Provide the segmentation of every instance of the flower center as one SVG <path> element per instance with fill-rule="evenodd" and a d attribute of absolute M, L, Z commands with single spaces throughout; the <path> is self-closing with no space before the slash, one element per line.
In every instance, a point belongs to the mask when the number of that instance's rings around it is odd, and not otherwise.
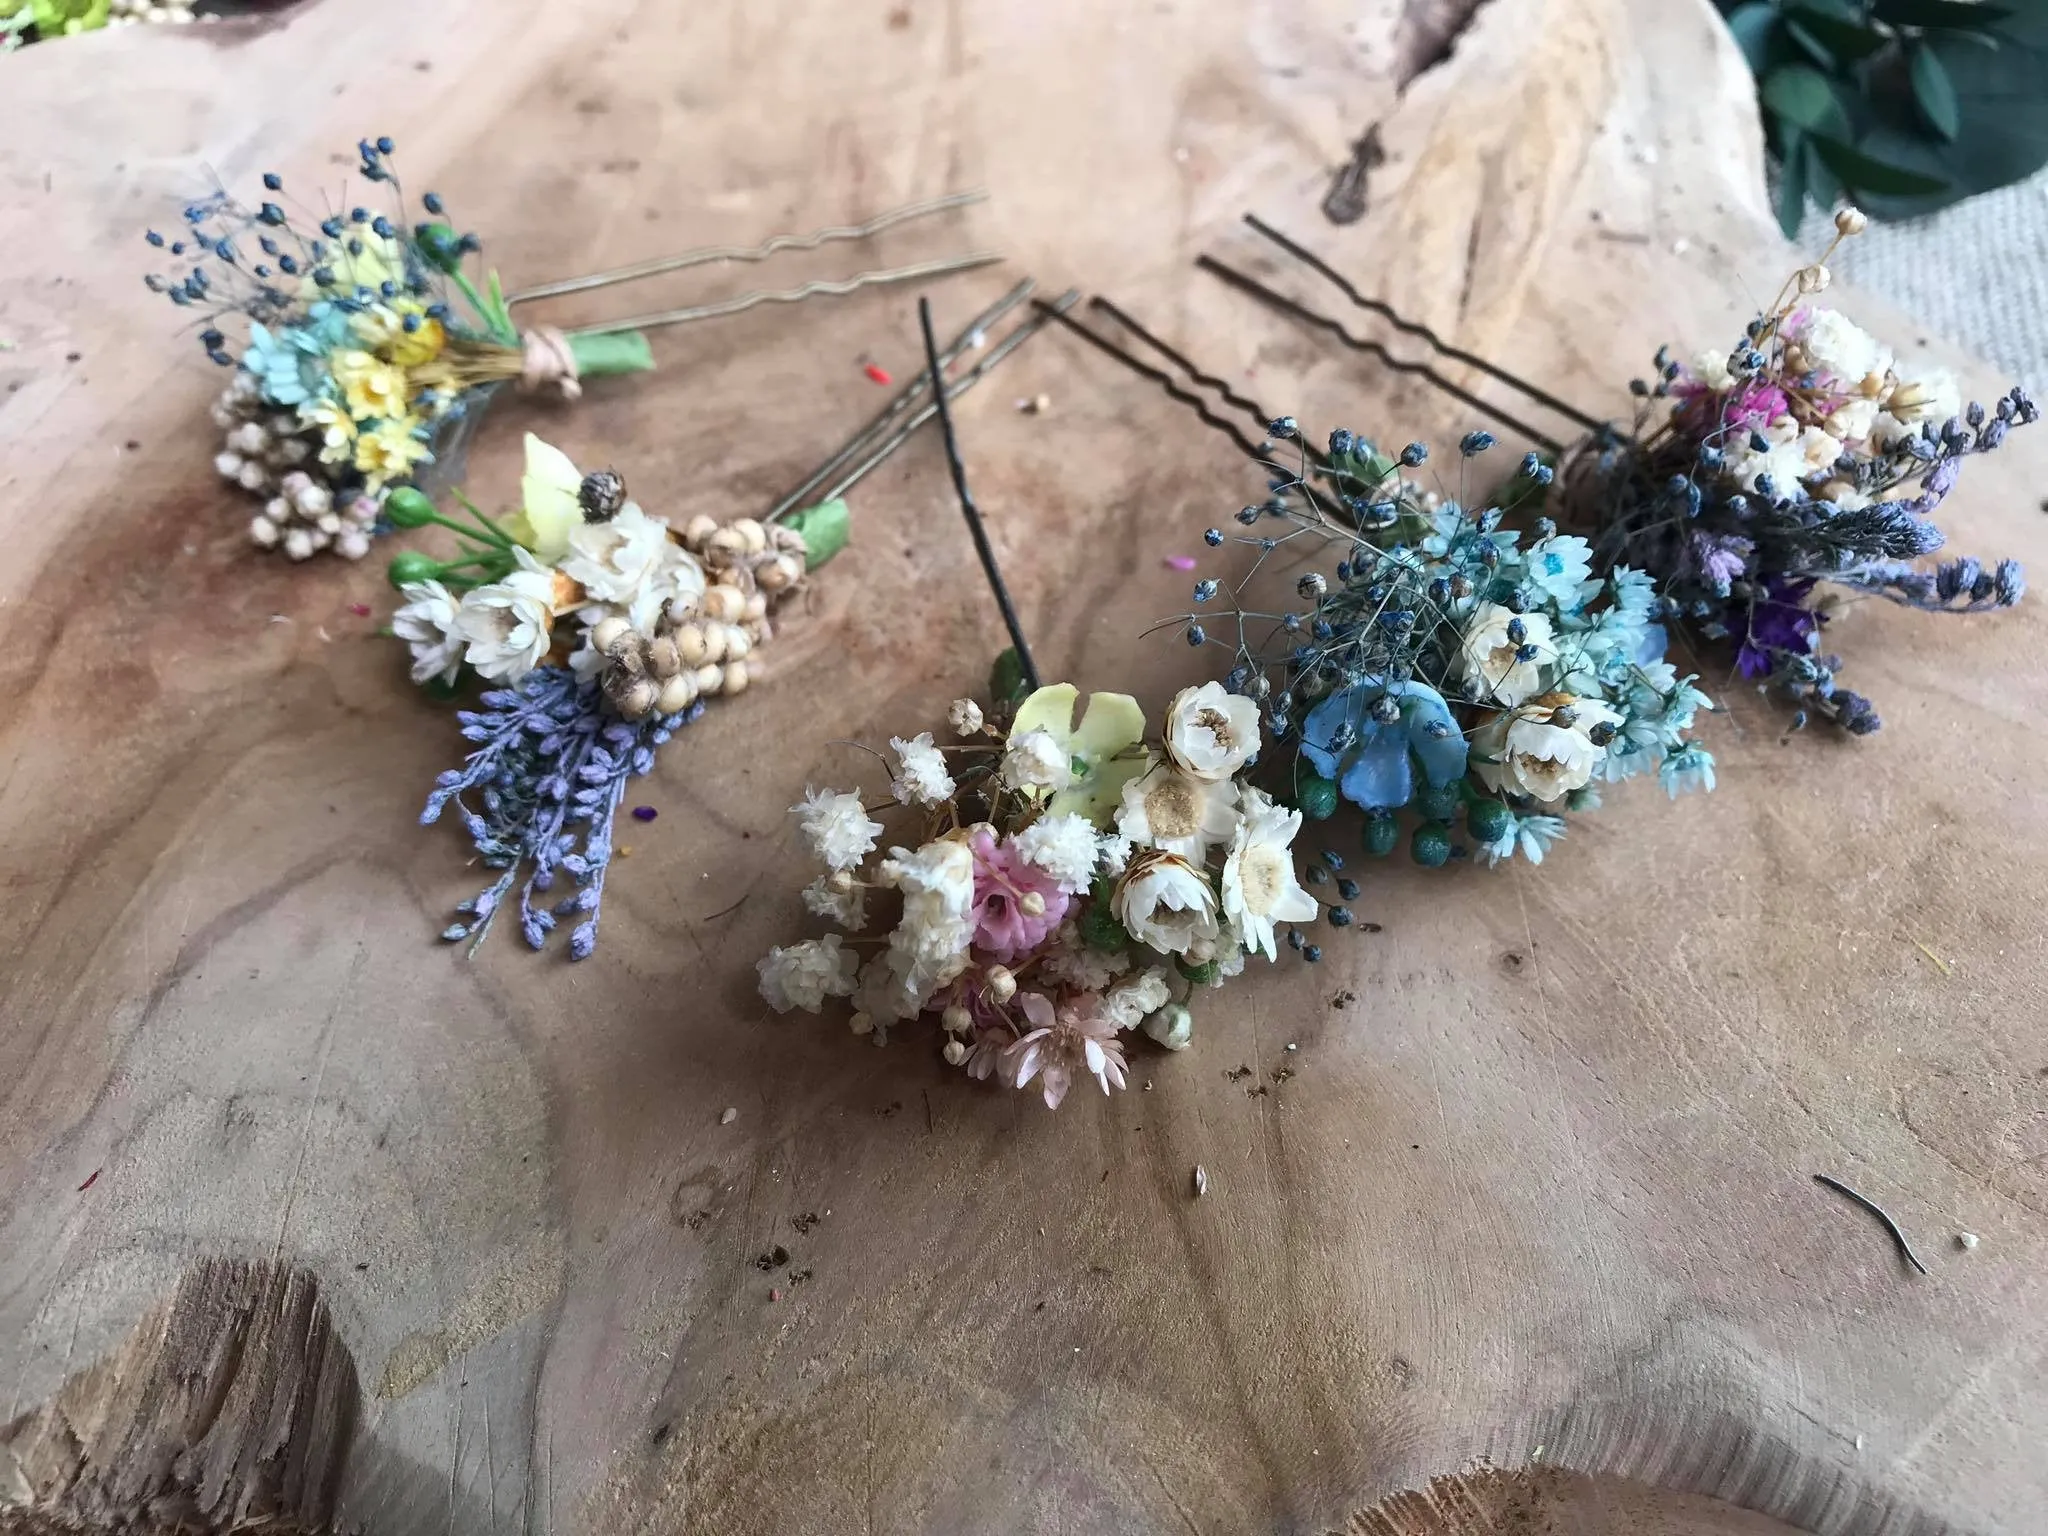
<path fill-rule="evenodd" d="M 1195 794 L 1187 783 L 1176 776 L 1163 775 L 1148 792 L 1145 798 L 1146 817 L 1154 837 L 1158 839 L 1179 839 L 1194 835 L 1199 827 Z"/>
<path fill-rule="evenodd" d="M 1219 750 L 1226 752 L 1232 750 L 1235 738 L 1227 715 L 1211 706 L 1205 706 L 1197 714 L 1193 723 L 1196 728 L 1208 731 Z"/>
<path fill-rule="evenodd" d="M 1239 863 L 1244 905 L 1247 911 L 1262 916 L 1270 913 L 1280 896 L 1284 885 L 1285 860 L 1271 848 L 1255 847 L 1245 853 Z"/>

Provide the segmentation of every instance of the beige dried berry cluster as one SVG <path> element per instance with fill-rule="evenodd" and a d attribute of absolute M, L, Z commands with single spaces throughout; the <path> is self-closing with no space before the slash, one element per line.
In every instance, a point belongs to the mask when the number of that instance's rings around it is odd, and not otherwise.
<path fill-rule="evenodd" d="M 379 510 L 378 499 L 359 492 L 340 496 L 303 466 L 314 462 L 318 441 L 293 412 L 269 409 L 256 378 L 240 370 L 211 410 L 214 421 L 226 434 L 214 466 L 223 478 L 247 491 L 267 497 L 263 510 L 250 520 L 250 540 L 262 548 L 278 548 L 297 561 L 328 548 L 347 559 L 361 559 L 369 552 L 371 531 Z"/>
<path fill-rule="evenodd" d="M 683 530 L 682 543 L 703 563 L 707 585 L 701 598 L 679 597 L 668 603 L 651 636 L 637 631 L 624 618 L 606 618 L 591 631 L 591 643 L 609 661 L 601 680 L 606 697 L 624 718 L 635 721 L 653 713 L 678 714 L 700 699 L 744 692 L 756 676 L 755 652 L 773 636 L 769 608 L 800 586 L 806 567 L 806 543 L 797 530 L 744 517 L 724 523 L 700 515 Z"/>

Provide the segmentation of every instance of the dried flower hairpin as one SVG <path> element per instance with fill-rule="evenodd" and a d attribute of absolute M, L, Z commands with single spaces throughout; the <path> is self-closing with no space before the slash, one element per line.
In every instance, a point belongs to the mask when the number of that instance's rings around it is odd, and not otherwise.
<path fill-rule="evenodd" d="M 1847 207 L 1836 215 L 1836 239 L 1818 261 L 1800 269 L 1730 351 L 1702 353 L 1688 366 L 1660 349 L 1655 380 L 1631 383 L 1639 405 L 1630 431 L 1620 432 L 1489 362 L 1454 347 L 1357 288 L 1313 253 L 1251 216 L 1246 224 L 1349 298 L 1432 350 L 1513 389 L 1539 411 L 1561 416 L 1581 433 L 1567 445 L 1525 425 L 1422 365 L 1395 359 L 1382 347 L 1210 257 L 1200 265 L 1261 302 L 1444 389 L 1557 455 L 1563 473 L 1554 510 L 1589 535 L 1593 575 L 1609 578 L 1634 567 L 1657 583 L 1656 620 L 1732 646 L 1734 670 L 1795 705 L 1795 729 L 1816 714 L 1862 736 L 1881 723 L 1871 701 L 1839 684 L 1840 658 L 1823 652 L 1822 633 L 1844 594 L 1874 595 L 1926 611 L 1975 612 L 2012 606 L 2024 593 L 2019 564 L 2003 559 L 1990 568 L 1970 557 L 1923 565 L 1946 541 L 1932 517 L 1959 479 L 1962 459 L 1999 448 L 2010 429 L 2039 419 L 2034 401 L 2016 387 L 1990 409 L 1964 402 L 1948 370 L 1909 364 L 1840 313 L 1813 301 L 1831 283 L 1827 262 L 1841 241 L 1862 232 L 1865 216 Z"/>
<path fill-rule="evenodd" d="M 1326 452 L 1310 446 L 1291 417 L 1268 421 L 1258 403 L 1197 366 L 1106 299 L 1094 305 L 1171 366 L 1153 366 L 1104 335 L 1078 327 L 1087 340 L 1188 404 L 1269 474 L 1267 499 L 1238 510 L 1236 543 L 1256 553 L 1250 569 L 1229 582 L 1205 576 L 1193 588 L 1196 609 L 1170 620 L 1193 646 L 1223 646 L 1232 657 L 1224 687 L 1256 709 L 1278 750 L 1268 754 L 1269 782 L 1279 799 L 1322 821 L 1346 799 L 1365 811 L 1364 850 L 1385 857 L 1406 837 L 1413 859 L 1432 868 L 1477 852 L 1493 863 L 1519 855 L 1539 864 L 1571 814 L 1597 808 L 1602 784 L 1656 771 L 1671 794 L 1714 784 L 1713 758 L 1688 733 L 1706 698 L 1667 660 L 1654 583 L 1640 570 L 1594 571 L 1590 545 L 1537 515 L 1554 473 L 1535 453 L 1474 509 L 1465 482 L 1496 440 L 1484 431 L 1463 438 L 1458 494 L 1446 497 L 1417 481 L 1429 450 L 1418 442 L 1391 457 L 1349 430 L 1332 433 Z M 1261 429 L 1259 440 L 1210 407 L 1203 390 Z M 1285 565 L 1293 591 L 1268 592 L 1269 567 Z M 1508 523 L 1518 513 L 1532 523 L 1533 543 Z M 1233 542 L 1222 527 L 1207 529 L 1211 549 Z M 1295 467 L 1278 463 L 1289 444 Z"/>
<path fill-rule="evenodd" d="M 561 921 L 573 922 L 568 952 L 580 960 L 594 949 L 617 815 L 630 779 L 651 771 L 657 749 L 704 714 L 710 701 L 744 693 L 760 677 L 760 653 L 774 637 L 774 612 L 847 541 L 850 515 L 844 495 L 939 408 L 924 377 L 763 518 L 694 518 L 679 529 L 641 509 L 613 470 L 584 473 L 562 452 L 529 433 L 519 509 L 495 520 L 457 492 L 447 513 L 410 485 L 389 492 L 384 515 L 400 529 L 443 528 L 460 540 L 449 559 L 410 549 L 393 559 L 389 576 L 404 598 L 391 630 L 411 647 L 413 681 L 449 693 L 466 672 L 492 687 L 458 719 L 473 748 L 464 766 L 440 775 L 420 820 L 426 824 L 456 810 L 483 864 L 499 872 L 491 886 L 464 903 L 443 938 L 480 944 L 517 886 L 521 936 L 538 950 Z M 944 379 L 943 399 L 957 398 L 1037 330 L 1032 319 L 993 345 L 978 363 Z M 945 353 L 960 359 L 983 342 L 985 329 L 1030 293 L 1026 281 L 985 312 Z M 572 890 L 549 898 L 564 875 Z M 828 499 L 806 501 L 823 485 Z"/>
<path fill-rule="evenodd" d="M 1708 638 L 1733 643 L 1738 672 L 1795 704 L 1797 725 L 1815 714 L 1861 736 L 1881 724 L 1872 702 L 1837 682 L 1840 658 L 1822 652 L 1822 631 L 1839 601 L 1829 590 L 1874 595 L 1929 612 L 1975 612 L 2015 605 L 2025 590 L 2020 565 L 2005 559 L 1988 569 L 1970 556 L 1922 565 L 1946 543 L 1933 515 L 1957 482 L 1964 458 L 1998 449 L 2011 427 L 2039 419 L 2035 403 L 2016 386 L 1990 410 L 1964 401 L 1947 369 L 1911 366 L 1844 316 L 1811 299 L 1829 285 L 1828 258 L 1866 223 L 1858 210 L 1843 209 L 1829 251 L 1796 274 L 1729 353 L 1706 351 L 1685 365 L 1659 350 L 1656 380 L 1631 385 L 1640 402 L 1631 432 L 1598 432 L 1566 462 L 1567 509 L 1590 525 L 1602 564 L 1630 561 L 1658 574 L 1672 615 Z"/>
<path fill-rule="evenodd" d="M 212 412 L 226 438 L 214 464 L 221 476 L 264 502 L 248 526 L 252 542 L 302 560 L 324 549 L 354 560 L 366 554 L 387 494 L 448 453 L 496 389 L 509 382 L 577 397 L 583 379 L 652 369 L 645 330 L 736 313 L 753 306 L 966 270 L 1000 258 L 977 254 L 676 309 L 571 330 L 515 322 L 515 306 L 713 262 L 757 262 L 779 252 L 868 236 L 894 224 L 978 200 L 980 194 L 962 194 L 904 208 L 855 227 L 773 239 L 754 249 L 712 248 L 505 295 L 494 272 L 472 278 L 468 262 L 482 244 L 445 221 L 442 200 L 431 191 L 420 200 L 427 219 L 411 223 L 388 137 L 360 142 L 358 175 L 389 193 L 390 209 L 292 213 L 279 174 L 263 176 L 266 197 L 253 211 L 222 190 L 185 208 L 180 239 L 149 231 L 147 243 L 194 264 L 180 275 L 150 274 L 147 285 L 200 318 L 199 341 L 211 361 L 236 371 Z M 245 318 L 248 334 L 239 356 L 221 323 L 234 314 Z"/>
<path fill-rule="evenodd" d="M 973 1076 L 1039 1092 L 1055 1108 L 1076 1081 L 1091 1075 L 1105 1091 L 1126 1084 L 1125 1031 L 1138 1029 L 1174 1051 L 1192 1039 L 1191 992 L 1239 974 L 1251 952 L 1277 958 L 1277 925 L 1309 922 L 1322 908 L 1297 879 L 1291 848 L 1302 817 L 1246 781 L 1261 746 L 1257 705 L 1210 682 L 1177 694 L 1156 737 L 1132 696 L 1097 691 L 1083 707 L 1069 683 L 1041 684 L 964 479 L 947 414 L 940 414 L 963 512 L 1014 643 L 997 667 L 991 707 L 960 699 L 949 710 L 950 743 L 941 746 L 930 731 L 892 739 L 893 772 L 885 797 L 811 788 L 794 811 L 823 872 L 802 894 L 807 909 L 843 930 L 773 949 L 758 965 L 761 995 L 776 1011 L 820 1011 L 828 998 L 850 998 L 852 1029 L 883 1043 L 892 1027 L 929 1015 L 938 1027 L 944 1060 Z M 902 839 L 879 852 L 891 827 L 871 813 L 893 813 Z"/>

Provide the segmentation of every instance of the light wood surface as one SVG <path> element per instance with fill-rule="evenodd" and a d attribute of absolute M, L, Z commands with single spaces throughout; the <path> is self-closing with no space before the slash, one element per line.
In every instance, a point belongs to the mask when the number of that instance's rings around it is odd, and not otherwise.
<path fill-rule="evenodd" d="M 1537 871 L 1369 869 L 1358 932 L 1207 1000 L 1189 1053 L 1140 1056 L 1131 1093 L 1044 1109 L 950 1074 L 912 1038 L 878 1052 L 831 1022 L 769 1017 L 753 995 L 753 959 L 803 926 L 786 807 L 805 785 L 873 774 L 834 741 L 934 726 L 1001 642 L 929 437 L 858 493 L 854 542 L 779 635 L 769 682 L 666 749 L 614 875 L 596 958 L 532 957 L 506 932 L 471 964 L 432 937 L 475 882 L 456 833 L 413 826 L 425 789 L 460 749 L 449 714 L 406 685 L 376 564 L 293 567 L 254 555 L 210 470 L 213 373 L 142 285 L 141 229 L 219 176 L 341 186 L 356 137 L 391 133 L 412 187 L 437 186 L 513 283 L 870 214 L 914 197 L 986 185 L 989 206 L 882 246 L 889 257 L 995 243 L 1013 265 L 933 292 L 959 321 L 1020 273 L 1109 294 L 1278 410 L 1399 440 L 1473 422 L 1191 271 L 1202 249 L 1264 261 L 1235 216 L 1255 207 L 1445 334 L 1608 413 L 1659 340 L 1723 345 L 1788 264 L 1763 208 L 1752 87 L 1704 2 L 1497 0 L 1480 8 L 1329 1 L 649 0 L 619 7 L 324 0 L 271 27 L 111 33 L 1 62 L 0 246 L 0 884 L 12 922 L 0 982 L 0 1529 L 237 1524 L 375 1531 L 1176 1532 L 2027 1532 L 2048 1505 L 2048 1161 L 2042 607 L 1971 621 L 1858 607 L 1837 629 L 1888 723 L 1877 739 L 1781 738 L 1782 718 L 1736 686 L 1709 731 L 1724 787 L 1671 806 L 1649 785 L 1618 793 Z M 1200 658 L 1137 632 L 1186 598 L 1164 561 L 1258 490 L 1248 465 L 1180 408 L 1068 337 L 1046 334 L 960 411 L 973 478 L 1047 672 L 1160 699 Z M 660 338 L 658 375 L 595 385 L 574 410 L 503 400 L 471 454 L 484 503 L 512 494 L 520 432 L 535 427 L 672 518 L 766 504 L 880 404 L 859 363 L 915 368 L 913 301 L 900 291 L 749 316 Z M 1958 546 L 2043 562 L 2042 445 L 2022 435 L 1951 503 Z M 1821 1170 L 1866 1188 L 1907 1224 L 1934 1274 L 1904 1274 L 1881 1229 L 1810 1181 Z M 1374 123 L 1385 152 L 1354 224 L 1318 212 L 1333 173 Z"/>

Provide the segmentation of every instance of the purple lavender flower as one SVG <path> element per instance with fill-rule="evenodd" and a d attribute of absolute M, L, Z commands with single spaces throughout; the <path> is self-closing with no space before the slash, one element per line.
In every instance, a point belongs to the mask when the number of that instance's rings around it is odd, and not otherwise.
<path fill-rule="evenodd" d="M 458 808 L 482 862 L 503 872 L 494 884 L 458 908 L 469 920 L 453 923 L 441 936 L 452 942 L 468 938 L 474 953 L 523 868 L 529 870 L 518 900 L 521 932 L 529 946 L 539 950 L 562 918 L 582 916 L 570 939 L 571 958 L 585 959 L 595 947 L 604 882 L 613 852 L 612 829 L 630 779 L 650 771 L 656 750 L 681 726 L 698 720 L 705 707 L 701 699 L 681 714 L 627 723 L 608 710 L 596 683 L 580 683 L 568 669 L 549 666 L 532 670 L 516 688 L 486 692 L 480 710 L 459 713 L 463 736 L 478 745 L 462 769 L 441 773 L 419 820 L 433 824 L 451 802 Z M 534 905 L 534 895 L 552 889 L 559 871 L 572 875 L 578 889 L 552 907 Z M 461 797 L 476 794 L 481 813 Z"/>
<path fill-rule="evenodd" d="M 1778 653 L 1791 652 L 1803 655 L 1811 651 L 1820 626 L 1819 616 L 1803 605 L 1816 583 L 1811 579 L 1769 582 L 1766 596 L 1749 605 L 1745 616 L 1736 604 L 1732 627 L 1745 636 L 1737 652 L 1736 666 L 1744 677 L 1754 680 L 1769 676 L 1777 665 Z"/>

